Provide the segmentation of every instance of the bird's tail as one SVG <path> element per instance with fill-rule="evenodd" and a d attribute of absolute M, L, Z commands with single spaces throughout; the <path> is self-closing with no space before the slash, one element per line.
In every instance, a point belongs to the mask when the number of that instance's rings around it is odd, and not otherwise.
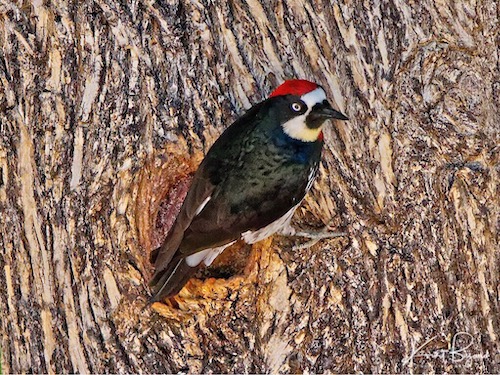
<path fill-rule="evenodd" d="M 166 268 L 155 274 L 149 284 L 152 288 L 153 292 L 153 296 L 150 301 L 150 303 L 156 302 L 172 296 L 178 293 L 197 270 L 198 266 L 192 267 L 187 264 L 184 257 L 175 258 L 171 260 L 169 264 Z"/>

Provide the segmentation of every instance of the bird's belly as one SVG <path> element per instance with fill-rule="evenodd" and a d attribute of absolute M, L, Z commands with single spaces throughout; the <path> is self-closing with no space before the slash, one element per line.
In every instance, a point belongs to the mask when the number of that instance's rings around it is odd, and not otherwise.
<path fill-rule="evenodd" d="M 251 244 L 258 242 L 278 232 L 289 234 L 293 234 L 293 229 L 290 225 L 291 220 L 296 209 L 300 205 L 300 201 L 298 204 L 294 206 L 281 217 L 273 222 L 262 228 L 254 231 L 247 231 L 242 233 L 241 237 L 246 243 Z"/>

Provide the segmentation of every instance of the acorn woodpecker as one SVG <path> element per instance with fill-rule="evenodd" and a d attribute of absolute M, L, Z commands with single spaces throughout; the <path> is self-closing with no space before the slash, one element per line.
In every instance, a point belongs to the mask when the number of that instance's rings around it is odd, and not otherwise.
<path fill-rule="evenodd" d="M 150 283 L 153 292 L 152 303 L 177 294 L 202 263 L 207 266 L 227 247 L 239 239 L 251 244 L 264 239 L 277 232 L 291 235 L 295 233 L 290 224 L 293 214 L 311 187 L 317 173 L 323 144 L 322 124 L 328 119 L 349 120 L 346 116 L 331 107 L 321 86 L 307 80 L 288 80 L 272 92 L 269 98 L 255 105 L 226 129 L 210 149 L 194 175 L 192 183 L 175 222 L 162 246 L 152 253 L 151 260 L 155 267 L 155 272 Z"/>

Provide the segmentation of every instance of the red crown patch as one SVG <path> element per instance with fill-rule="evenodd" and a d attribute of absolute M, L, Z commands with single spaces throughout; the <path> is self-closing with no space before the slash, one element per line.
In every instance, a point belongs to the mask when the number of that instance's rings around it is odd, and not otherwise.
<path fill-rule="evenodd" d="M 315 83 L 305 80 L 294 79 L 292 80 L 288 80 L 283 83 L 272 92 L 269 97 L 272 97 L 286 95 L 294 95 L 301 96 L 310 92 L 320 87 Z"/>

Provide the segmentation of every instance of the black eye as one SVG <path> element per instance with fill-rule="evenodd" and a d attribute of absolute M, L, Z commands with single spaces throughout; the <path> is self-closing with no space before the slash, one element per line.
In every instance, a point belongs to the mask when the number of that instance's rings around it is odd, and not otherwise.
<path fill-rule="evenodd" d="M 296 112 L 300 112 L 302 109 L 302 105 L 300 103 L 296 102 L 293 102 L 291 106 L 292 110 Z"/>

